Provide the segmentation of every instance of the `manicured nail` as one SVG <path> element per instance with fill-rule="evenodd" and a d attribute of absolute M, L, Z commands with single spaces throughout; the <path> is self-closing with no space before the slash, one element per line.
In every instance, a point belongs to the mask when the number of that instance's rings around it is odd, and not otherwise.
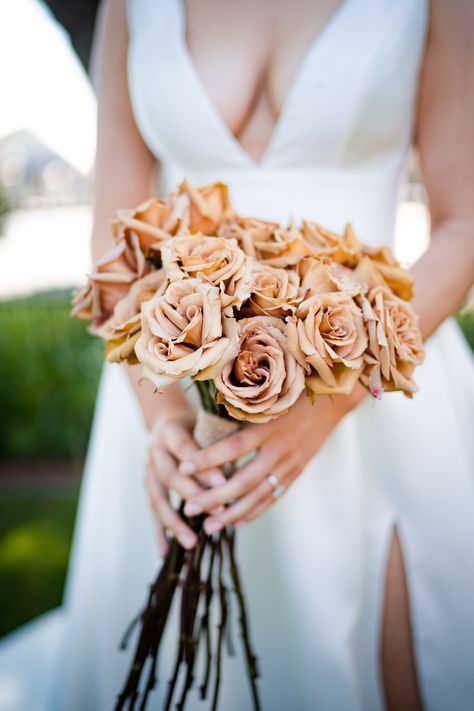
<path fill-rule="evenodd" d="M 165 558 L 168 552 L 168 548 L 169 548 L 168 544 L 163 544 L 159 545 L 159 553 L 161 557 L 161 558 Z"/>
<path fill-rule="evenodd" d="M 246 522 L 244 521 L 238 521 L 234 524 L 234 528 L 237 529 L 238 529 L 244 526 Z"/>
<path fill-rule="evenodd" d="M 207 534 L 210 535 L 220 530 L 223 526 L 223 524 L 220 520 L 216 519 L 207 519 L 204 524 L 204 527 Z"/>
<path fill-rule="evenodd" d="M 219 486 L 226 483 L 226 479 L 223 475 L 216 472 L 213 472 L 209 474 L 209 482 L 214 486 Z"/>
<path fill-rule="evenodd" d="M 188 502 L 185 506 L 184 511 L 185 515 L 189 516 L 193 516 L 197 515 L 201 513 L 203 509 L 201 505 L 197 502 Z"/>
<path fill-rule="evenodd" d="M 196 473 L 197 469 L 196 465 L 193 462 L 189 461 L 184 461 L 186 462 L 181 462 L 179 466 L 179 473 L 185 476 L 192 475 Z"/>
<path fill-rule="evenodd" d="M 179 535 L 179 541 L 183 547 L 187 549 L 191 549 L 194 546 L 195 542 L 195 537 L 190 533 L 185 532 Z"/>

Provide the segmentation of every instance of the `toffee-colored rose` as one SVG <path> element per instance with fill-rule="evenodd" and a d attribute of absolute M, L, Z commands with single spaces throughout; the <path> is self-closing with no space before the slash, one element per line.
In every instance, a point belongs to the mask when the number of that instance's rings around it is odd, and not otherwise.
<path fill-rule="evenodd" d="M 360 380 L 379 399 L 384 391 L 402 390 L 409 398 L 419 389 L 412 377 L 415 367 L 424 361 L 424 350 L 419 325 L 419 317 L 412 309 L 408 302 L 396 296 L 388 287 L 381 285 L 373 288 L 366 297 L 361 297 L 361 305 L 367 325 L 369 340 L 368 347 L 364 357 L 365 366 Z"/>
<path fill-rule="evenodd" d="M 382 247 L 377 249 L 373 249 L 365 248 L 365 252 L 354 271 L 356 278 L 367 284 L 369 288 L 379 285 L 384 285 L 389 287 L 396 295 L 405 300 L 410 300 L 413 296 L 413 287 L 414 281 L 413 277 L 409 272 L 402 268 L 388 247 Z"/>
<path fill-rule="evenodd" d="M 288 349 L 286 327 L 282 320 L 271 316 L 258 316 L 237 321 L 239 340 L 238 354 L 223 367 L 219 376 L 215 378 L 218 403 L 224 405 L 230 415 L 236 419 L 254 422 L 265 422 L 284 414 L 297 400 L 304 388 L 304 370 Z"/>
<path fill-rule="evenodd" d="M 128 294 L 115 305 L 112 316 L 100 327 L 95 332 L 95 334 L 106 341 L 104 356 L 109 362 L 120 362 L 126 359 L 130 364 L 138 362 L 135 355 L 134 346 L 141 333 L 141 307 L 142 303 L 163 293 L 167 283 L 165 270 L 154 270 L 133 283 Z"/>
<path fill-rule="evenodd" d="M 316 294 L 303 301 L 298 308 L 296 316 L 288 319 L 288 340 L 291 351 L 307 371 L 306 385 L 313 394 L 350 394 L 364 366 L 363 355 L 368 343 L 368 339 L 362 311 L 349 294 L 335 292 Z"/>
<path fill-rule="evenodd" d="M 230 219 L 235 214 L 229 200 L 227 186 L 219 182 L 199 187 L 194 186 L 186 178 L 173 193 L 165 200 L 154 198 L 143 203 L 133 210 L 117 210 L 117 219 L 113 221 L 113 232 L 117 240 L 132 231 L 138 238 L 142 251 L 147 255 L 154 252 L 159 252 L 161 242 L 171 237 L 189 232 L 194 233 L 201 231 L 205 234 L 214 234 L 223 220 Z"/>
<path fill-rule="evenodd" d="M 126 296 L 132 283 L 146 274 L 151 269 L 141 250 L 137 236 L 132 234 L 127 238 L 123 239 L 108 253 L 96 263 L 87 283 L 84 287 L 76 290 L 73 297 L 71 315 L 78 318 L 95 320 L 92 329 L 100 325 L 111 316 L 117 302 Z"/>
<path fill-rule="evenodd" d="M 338 263 L 331 260 L 327 257 L 323 257 L 316 259 L 310 257 L 302 260 L 298 265 L 298 271 L 301 277 L 301 290 L 305 299 L 316 294 L 326 293 L 330 293 L 338 291 L 354 296 L 367 290 L 362 280 L 358 279 L 354 271 Z"/>
<path fill-rule="evenodd" d="M 324 228 L 316 222 L 304 220 L 301 229 L 302 235 L 311 248 L 314 256 L 321 257 L 326 256 L 337 262 L 352 268 L 357 264 L 361 253 L 362 245 L 357 239 L 351 224 L 347 224 L 342 235 Z"/>
<path fill-rule="evenodd" d="M 184 196 L 179 196 L 175 194 L 167 200 L 162 200 L 158 198 L 154 198 L 143 203 L 133 210 L 122 209 L 117 211 L 117 219 L 112 222 L 112 230 L 117 240 L 129 234 L 135 234 L 139 241 L 140 247 L 144 254 L 148 255 L 157 244 L 164 240 L 169 239 L 171 235 L 179 234 L 187 229 L 189 222 L 189 200 Z"/>
<path fill-rule="evenodd" d="M 245 309 L 245 313 L 259 315 L 263 314 L 277 316 L 284 316 L 295 311 L 297 305 L 301 299 L 299 292 L 299 286 L 300 282 L 298 274 L 292 270 L 278 268 L 258 262 L 252 262 L 252 279 L 250 300 Z"/>
<path fill-rule="evenodd" d="M 274 232 L 280 225 L 276 222 L 272 222 L 249 217 L 245 218 L 236 216 L 236 218 L 222 223 L 217 232 L 218 236 L 237 239 L 239 245 L 246 255 L 255 259 L 258 259 L 257 249 L 257 245 L 271 240 Z"/>
<path fill-rule="evenodd" d="M 192 185 L 186 178 L 179 187 L 178 194 L 183 194 L 188 196 L 189 200 L 189 229 L 192 233 L 201 232 L 208 235 L 214 235 L 223 221 L 231 219 L 236 214 L 230 202 L 228 192 L 228 188 L 226 184 L 221 182 L 217 182 L 197 188 Z"/>
<path fill-rule="evenodd" d="M 236 355 L 238 348 L 235 320 L 223 318 L 219 289 L 212 285 L 199 279 L 187 279 L 170 283 L 164 294 L 142 303 L 141 320 L 142 332 L 135 345 L 135 352 L 138 359 L 144 366 L 143 377 L 153 382 L 160 391 L 184 377 L 189 376 L 199 379 L 209 379 L 215 377 L 220 371 L 225 363 Z"/>
<path fill-rule="evenodd" d="M 293 266 L 299 263 L 304 257 L 315 256 L 313 249 L 305 239 L 302 233 L 296 225 L 293 223 L 286 229 L 280 227 L 272 232 L 270 239 L 263 241 L 255 242 L 255 246 L 257 254 L 257 258 L 264 263 L 277 267 L 283 268 Z"/>
<path fill-rule="evenodd" d="M 251 279 L 251 264 L 250 260 L 239 247 L 235 239 L 207 236 L 200 233 L 194 235 L 187 235 L 169 240 L 162 245 L 161 252 L 163 266 L 171 282 L 187 278 L 202 278 L 220 289 L 222 304 L 230 316 L 232 307 L 239 308 L 250 295 Z"/>

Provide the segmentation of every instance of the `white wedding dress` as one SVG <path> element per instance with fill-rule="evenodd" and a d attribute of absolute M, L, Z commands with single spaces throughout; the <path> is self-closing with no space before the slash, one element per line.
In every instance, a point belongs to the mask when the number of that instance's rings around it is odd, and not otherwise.
<path fill-rule="evenodd" d="M 267 711 L 364 711 L 384 708 L 378 650 L 387 550 L 397 525 L 407 573 L 419 683 L 427 710 L 456 711 L 474 708 L 474 373 L 472 357 L 455 321 L 450 318 L 427 340 L 425 361 L 415 375 L 420 388 L 412 401 L 398 393 L 385 395 L 380 402 L 368 399 L 343 419 L 291 489 L 260 519 L 238 532 L 238 549 L 251 616 L 253 641 L 260 658 L 263 710 Z M 181 0 L 128 0 L 130 39 L 128 77 L 134 114 L 143 138 L 162 163 L 161 192 L 164 196 L 186 176 L 197 185 L 219 180 L 229 184 L 231 199 L 239 213 L 284 221 L 306 217 L 338 230 L 350 219 L 360 239 L 373 245 L 393 243 L 398 187 L 412 136 L 415 98 L 427 27 L 428 0 L 344 0 L 308 50 L 296 74 L 263 159 L 258 163 L 248 156 L 220 118 L 196 72 L 185 42 L 185 15 Z M 120 367 L 107 364 L 103 372 L 88 455 L 64 606 L 9 638 L 0 655 L 0 707 L 17 710 L 104 711 L 112 708 L 132 654 L 116 651 L 124 628 L 141 605 L 159 564 L 143 477 L 147 440 L 134 395 Z M 244 711 L 252 706 L 240 659 L 226 658 L 220 708 L 224 711 Z M 165 687 L 175 648 L 167 637 L 159 676 Z M 188 709 L 208 709 L 193 696 Z M 158 690 L 149 708 L 161 708 Z"/>

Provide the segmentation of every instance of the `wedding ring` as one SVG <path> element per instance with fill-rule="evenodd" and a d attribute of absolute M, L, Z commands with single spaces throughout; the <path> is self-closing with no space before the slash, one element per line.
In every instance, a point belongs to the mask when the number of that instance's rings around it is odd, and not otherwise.
<path fill-rule="evenodd" d="M 270 474 L 265 477 L 272 487 L 274 499 L 279 497 L 285 492 L 285 487 L 279 484 L 278 480 L 274 474 Z"/>

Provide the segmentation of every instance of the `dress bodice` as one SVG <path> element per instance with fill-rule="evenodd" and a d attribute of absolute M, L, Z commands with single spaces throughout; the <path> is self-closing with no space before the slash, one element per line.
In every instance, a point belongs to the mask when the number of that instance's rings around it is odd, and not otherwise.
<path fill-rule="evenodd" d="M 411 140 L 419 72 L 426 31 L 428 0 L 343 0 L 305 54 L 295 74 L 267 148 L 259 163 L 249 156 L 220 117 L 195 68 L 185 41 L 185 12 L 182 0 L 128 0 L 129 43 L 128 78 L 133 112 L 142 137 L 161 163 L 161 191 L 164 195 L 186 175 L 197 184 L 219 179 L 229 183 L 232 201 L 238 210 L 284 221 L 290 217 L 315 219 L 336 229 L 350 219 L 366 242 L 391 242 L 398 182 Z"/>

